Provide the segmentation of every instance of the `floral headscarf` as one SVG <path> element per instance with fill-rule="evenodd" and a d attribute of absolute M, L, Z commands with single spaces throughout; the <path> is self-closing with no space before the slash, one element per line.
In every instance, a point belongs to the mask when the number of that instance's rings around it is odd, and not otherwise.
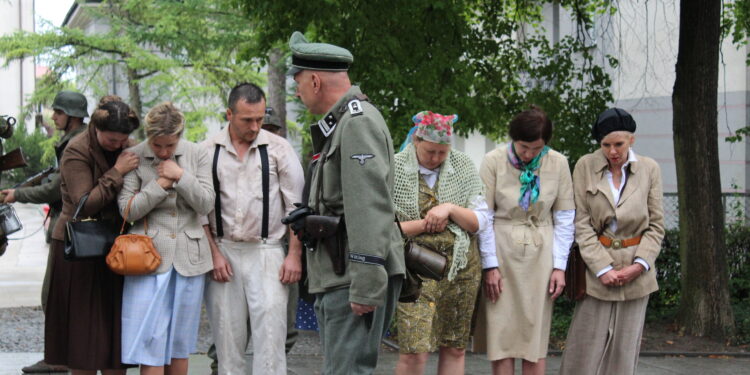
<path fill-rule="evenodd" d="M 431 142 L 441 144 L 451 144 L 452 128 L 452 124 L 458 120 L 458 115 L 443 115 L 429 111 L 422 111 L 413 116 L 412 120 L 417 128 L 415 134 L 422 139 Z"/>

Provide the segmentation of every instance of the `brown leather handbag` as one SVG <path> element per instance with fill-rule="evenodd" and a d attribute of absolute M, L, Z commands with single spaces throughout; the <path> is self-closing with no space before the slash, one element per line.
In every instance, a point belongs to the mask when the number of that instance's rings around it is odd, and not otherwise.
<path fill-rule="evenodd" d="M 156 249 L 151 238 L 147 235 L 148 229 L 147 219 L 144 218 L 144 228 L 146 235 L 136 234 L 123 234 L 124 229 L 134 196 L 129 201 L 125 211 L 124 220 L 121 229 L 120 234 L 116 239 L 109 253 L 106 258 L 106 262 L 110 269 L 117 274 L 130 276 L 137 275 L 145 275 L 154 272 L 159 266 L 161 262 L 161 257 L 159 253 Z"/>
<path fill-rule="evenodd" d="M 579 301 L 585 298 L 586 294 L 586 265 L 582 257 L 581 257 L 579 245 L 575 242 L 573 242 L 569 254 L 565 275 L 565 280 L 566 284 L 564 292 L 567 298 L 573 301 Z"/>

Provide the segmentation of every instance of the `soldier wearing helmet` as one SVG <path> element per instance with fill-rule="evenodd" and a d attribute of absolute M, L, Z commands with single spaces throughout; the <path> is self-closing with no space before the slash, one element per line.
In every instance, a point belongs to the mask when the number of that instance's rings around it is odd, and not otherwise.
<path fill-rule="evenodd" d="M 64 150 L 70 140 L 85 130 L 87 125 L 82 121 L 88 116 L 87 109 L 87 100 L 85 96 L 77 92 L 71 91 L 61 91 L 55 96 L 52 106 L 54 112 L 52 116 L 56 129 L 62 132 L 61 139 L 55 146 L 58 166 Z M 26 203 L 49 204 L 50 208 L 49 215 L 50 220 L 47 232 L 47 240 L 49 244 L 51 237 L 51 232 L 54 227 L 62 208 L 61 194 L 60 189 L 61 179 L 59 173 L 57 170 L 51 174 L 37 186 L 1 190 L 5 197 L 3 203 L 10 203 L 17 202 Z M 59 371 L 67 371 L 63 366 L 48 365 L 43 360 L 22 369 L 23 373 L 33 373 Z M 43 311 L 46 311 L 46 305 L 49 288 L 50 274 L 54 257 L 50 254 L 49 256 L 42 289 L 42 301 Z"/>
<path fill-rule="evenodd" d="M 282 127 L 281 120 L 279 116 L 275 114 L 272 107 L 266 107 L 266 113 L 263 119 L 262 128 L 276 135 L 283 136 L 281 133 Z"/>

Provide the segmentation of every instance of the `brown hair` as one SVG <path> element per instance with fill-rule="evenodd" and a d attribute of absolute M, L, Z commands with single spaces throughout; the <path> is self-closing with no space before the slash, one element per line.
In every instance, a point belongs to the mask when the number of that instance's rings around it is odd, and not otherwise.
<path fill-rule="evenodd" d="M 101 103 L 94 112 L 91 117 L 91 122 L 99 131 L 108 131 L 117 132 L 125 134 L 129 134 L 140 126 L 140 121 L 137 116 L 128 105 L 120 100 L 112 99 L 113 100 Z"/>
<path fill-rule="evenodd" d="M 101 106 L 107 103 L 115 101 L 119 101 L 121 102 L 123 101 L 121 97 L 117 95 L 106 95 L 101 97 L 99 101 L 98 106 Z"/>
<path fill-rule="evenodd" d="M 551 121 L 543 110 L 535 105 L 531 105 L 530 108 L 516 115 L 511 121 L 509 125 L 509 136 L 514 141 L 534 142 L 539 139 L 543 140 L 546 145 L 551 140 L 553 127 Z"/>
<path fill-rule="evenodd" d="M 171 135 L 181 136 L 184 129 L 184 115 L 174 106 L 172 102 L 164 102 L 152 108 L 146 116 L 145 135 L 150 139 L 160 136 Z"/>

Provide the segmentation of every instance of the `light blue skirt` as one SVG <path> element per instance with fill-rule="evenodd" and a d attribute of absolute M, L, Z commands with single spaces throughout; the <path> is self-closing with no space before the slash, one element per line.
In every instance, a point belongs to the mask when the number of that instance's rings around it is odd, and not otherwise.
<path fill-rule="evenodd" d="M 156 275 L 134 276 L 126 276 L 124 282 L 122 312 L 122 362 L 128 364 L 141 364 L 151 366 L 169 365 L 172 358 L 188 358 L 190 354 L 196 350 L 196 346 L 205 279 L 205 275 L 184 277 L 171 268 L 168 272 Z"/>

